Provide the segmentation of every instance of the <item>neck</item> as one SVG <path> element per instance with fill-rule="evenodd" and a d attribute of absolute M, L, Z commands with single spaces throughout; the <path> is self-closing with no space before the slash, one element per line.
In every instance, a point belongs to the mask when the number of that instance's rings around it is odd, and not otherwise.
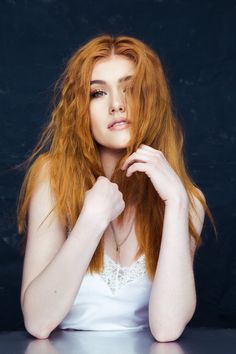
<path fill-rule="evenodd" d="M 99 149 L 101 161 L 104 169 L 105 175 L 108 179 L 110 179 L 112 175 L 118 160 L 120 159 L 124 152 L 124 149 L 120 149 L 114 150 L 116 149 L 111 149 L 104 147 L 100 147 L 100 149 Z"/>

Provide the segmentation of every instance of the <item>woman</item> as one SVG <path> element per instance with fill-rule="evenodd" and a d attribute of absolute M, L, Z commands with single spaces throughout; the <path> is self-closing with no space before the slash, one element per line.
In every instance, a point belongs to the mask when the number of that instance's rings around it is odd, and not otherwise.
<path fill-rule="evenodd" d="M 134 37 L 100 35 L 89 41 L 73 54 L 56 86 L 59 92 L 50 121 L 29 159 L 29 164 L 33 161 L 26 175 L 20 192 L 17 212 L 19 233 L 27 235 L 23 244 L 25 253 L 21 293 L 21 303 L 26 330 L 38 338 L 47 338 L 54 329 L 109 330 L 132 329 L 148 327 L 157 341 L 172 341 L 178 338 L 193 315 L 196 307 L 196 295 L 193 270 L 194 252 L 201 243 L 200 236 L 206 210 L 214 226 L 213 219 L 203 194 L 187 174 L 182 151 L 183 143 L 182 129 L 173 112 L 170 94 L 159 57 L 152 49 Z"/>

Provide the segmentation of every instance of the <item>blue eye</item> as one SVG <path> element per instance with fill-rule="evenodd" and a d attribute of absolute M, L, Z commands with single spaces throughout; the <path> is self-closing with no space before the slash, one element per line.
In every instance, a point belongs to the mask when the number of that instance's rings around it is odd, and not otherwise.
<path fill-rule="evenodd" d="M 96 98 L 104 95 L 101 94 L 106 93 L 104 91 L 100 90 L 95 90 L 97 91 L 90 92 L 90 97 L 92 98 Z M 123 91 L 126 92 L 126 88 L 125 87 Z"/>
<path fill-rule="evenodd" d="M 90 97 L 93 98 L 100 97 L 100 93 L 105 93 L 103 91 L 99 90 L 95 91 L 90 93 Z"/>

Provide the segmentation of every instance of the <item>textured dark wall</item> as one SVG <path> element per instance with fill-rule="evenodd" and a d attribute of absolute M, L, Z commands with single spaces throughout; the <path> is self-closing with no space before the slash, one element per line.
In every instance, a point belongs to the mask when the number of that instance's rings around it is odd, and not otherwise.
<path fill-rule="evenodd" d="M 40 129 L 49 117 L 50 110 L 49 106 L 53 85 L 71 54 L 82 44 L 99 33 L 125 34 L 134 36 L 144 41 L 155 49 L 160 57 L 168 77 L 177 114 L 183 123 L 186 137 L 185 145 L 186 157 L 191 175 L 204 193 L 218 225 L 219 239 L 215 240 L 212 229 L 207 219 L 202 233 L 203 245 L 195 257 L 195 271 L 198 301 L 196 312 L 190 324 L 194 326 L 200 325 L 236 327 L 236 265 L 235 250 L 236 246 L 235 223 L 236 210 L 235 203 L 235 161 L 232 156 L 235 145 L 235 69 L 236 1 L 206 1 L 156 0 L 116 1 L 111 5 L 111 1 L 65 1 L 47 0 L 35 1 L 1 0 L 0 5 L 1 46 L 0 67 L 0 120 L 1 124 L 0 137 L 0 211 L 0 329 L 23 329 L 23 322 L 19 303 L 22 260 L 19 254 L 19 238 L 16 227 L 16 199 L 23 176 L 22 172 L 11 169 L 17 164 L 22 162 L 36 142 Z"/>

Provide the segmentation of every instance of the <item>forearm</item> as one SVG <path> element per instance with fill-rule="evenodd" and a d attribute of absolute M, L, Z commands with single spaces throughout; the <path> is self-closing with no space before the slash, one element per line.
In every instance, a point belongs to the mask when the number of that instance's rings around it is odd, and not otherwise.
<path fill-rule="evenodd" d="M 150 297 L 149 308 L 149 319 L 151 331 L 161 338 L 164 337 L 171 338 L 182 331 L 187 323 L 191 318 L 194 312 L 196 305 L 196 295 L 194 277 L 190 249 L 190 245 L 188 225 L 188 217 L 189 205 L 185 198 L 179 202 L 168 205 L 165 210 L 162 239 L 159 257 Z"/>
<path fill-rule="evenodd" d="M 91 218 L 85 213 L 81 213 L 72 231 L 55 257 L 41 273 L 33 280 L 25 291 L 22 307 L 25 323 L 27 330 L 34 335 L 47 336 L 63 319 L 72 305 L 78 291 L 84 275 L 105 229 L 104 225 L 99 225 L 95 222 L 91 223 Z"/>

